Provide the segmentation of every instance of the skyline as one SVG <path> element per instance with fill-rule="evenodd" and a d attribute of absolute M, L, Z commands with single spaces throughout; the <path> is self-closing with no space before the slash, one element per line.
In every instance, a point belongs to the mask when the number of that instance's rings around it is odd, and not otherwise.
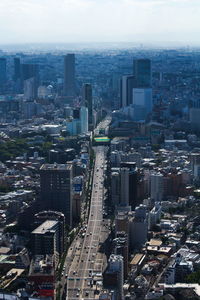
<path fill-rule="evenodd" d="M 42 0 L 1 0 L 0 7 L 0 24 L 2 35 L 0 40 L 0 44 L 43 43 L 76 43 L 117 42 L 160 43 L 164 43 L 169 42 L 194 45 L 200 45 L 198 38 L 198 33 L 200 29 L 199 12 L 200 14 L 200 5 L 198 0 L 100 0 L 56 0 Z"/>

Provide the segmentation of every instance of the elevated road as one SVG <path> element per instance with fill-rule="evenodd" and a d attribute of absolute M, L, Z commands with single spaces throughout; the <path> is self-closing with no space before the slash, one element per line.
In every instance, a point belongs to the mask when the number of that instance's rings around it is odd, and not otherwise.
<path fill-rule="evenodd" d="M 67 293 L 66 300 L 85 299 L 90 300 L 97 299 L 97 287 L 101 285 L 103 269 L 106 263 L 105 255 L 99 251 L 101 246 L 107 237 L 109 232 L 108 227 L 103 219 L 104 184 L 104 181 L 106 161 L 106 147 L 102 146 L 95 147 L 95 154 L 96 154 L 94 170 L 92 191 L 90 209 L 88 221 L 88 224 L 83 225 L 83 233 L 80 233 L 76 240 L 75 254 L 73 251 L 72 261 L 67 278 Z"/>

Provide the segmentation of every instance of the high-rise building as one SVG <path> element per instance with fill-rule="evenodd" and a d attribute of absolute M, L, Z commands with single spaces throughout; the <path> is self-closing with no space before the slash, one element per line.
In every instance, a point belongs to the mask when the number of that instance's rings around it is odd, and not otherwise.
<path fill-rule="evenodd" d="M 132 104 L 132 91 L 135 85 L 135 81 L 134 76 L 130 75 L 125 75 L 124 77 L 123 75 L 120 84 L 120 99 L 121 107 L 125 107 L 128 106 Z"/>
<path fill-rule="evenodd" d="M 120 176 L 119 172 L 112 172 L 111 175 L 111 191 L 112 203 L 114 206 L 118 206 L 120 203 Z"/>
<path fill-rule="evenodd" d="M 24 90 L 26 90 L 26 80 L 32 79 L 31 80 L 33 86 L 34 98 L 38 97 L 37 96 L 37 92 L 39 84 L 39 68 L 37 64 L 21 64 L 21 77 L 22 87 L 24 84 Z"/>
<path fill-rule="evenodd" d="M 120 185 L 121 195 L 121 199 L 120 204 L 123 206 L 128 206 L 129 204 L 129 169 L 127 168 L 121 168 L 120 171 Z"/>
<path fill-rule="evenodd" d="M 136 163 L 134 162 L 122 162 L 121 165 L 122 168 L 124 168 L 128 169 L 128 191 L 129 197 L 128 204 L 131 206 L 132 210 L 136 207 L 138 203 L 137 202 L 137 192 L 138 176 L 138 172 L 136 167 Z"/>
<path fill-rule="evenodd" d="M 64 58 L 64 95 L 68 97 L 74 97 L 75 95 L 75 55 L 73 54 L 66 54 Z"/>
<path fill-rule="evenodd" d="M 111 255 L 108 261 L 108 272 L 111 276 L 115 274 L 117 274 L 116 279 L 117 277 L 117 281 L 116 283 L 118 290 L 119 295 L 119 299 L 123 299 L 123 293 L 124 275 L 124 268 L 123 257 L 119 255 L 117 255 L 111 254 Z M 115 276 L 114 277 L 115 279 Z"/>
<path fill-rule="evenodd" d="M 55 260 L 56 264 L 58 263 L 59 259 L 59 252 L 61 240 L 60 242 L 59 237 L 59 222 L 52 220 L 47 220 L 40 225 L 34 230 L 32 232 L 32 239 L 33 249 L 34 255 L 44 255 L 49 254 L 54 255 Z"/>
<path fill-rule="evenodd" d="M 163 175 L 161 173 L 157 172 L 153 172 L 150 176 L 151 195 L 151 199 L 155 201 L 156 202 L 158 202 L 162 200 L 164 188 L 163 190 Z"/>
<path fill-rule="evenodd" d="M 152 77 L 151 64 L 151 60 L 147 59 L 137 59 L 133 61 L 133 75 L 135 78 L 135 87 L 138 88 L 150 88 L 152 84 Z"/>
<path fill-rule="evenodd" d="M 34 77 L 31 77 L 31 78 L 24 80 L 24 99 L 27 100 L 34 100 L 35 96 L 35 81 Z"/>
<path fill-rule="evenodd" d="M 93 102 L 92 89 L 92 85 L 87 83 L 83 85 L 82 92 L 83 103 L 88 109 L 88 128 L 91 129 L 92 129 L 93 123 Z"/>
<path fill-rule="evenodd" d="M 134 120 L 136 121 L 145 120 L 147 115 L 152 111 L 152 88 L 133 88 L 132 93 L 132 102 L 134 106 Z"/>
<path fill-rule="evenodd" d="M 61 212 L 63 213 L 65 217 L 66 222 L 70 227 L 72 224 L 72 164 L 59 164 L 53 163 L 55 164 L 44 164 L 40 169 L 40 174 L 41 196 L 41 205 L 44 210 L 48 209 Z"/>
<path fill-rule="evenodd" d="M 58 223 L 58 230 L 59 238 L 58 251 L 60 255 L 62 255 L 64 250 L 65 236 L 65 217 L 63 213 L 55 211 L 51 211 L 49 210 L 47 211 L 42 211 L 34 215 L 34 224 L 37 226 L 41 225 L 43 223 L 48 220 L 57 221 Z"/>
<path fill-rule="evenodd" d="M 80 110 L 80 114 L 81 126 L 81 134 L 85 134 L 88 133 L 88 108 L 84 106 L 82 106 Z"/>
<path fill-rule="evenodd" d="M 21 69 L 20 58 L 16 57 L 14 59 L 14 73 L 13 78 L 15 81 L 20 80 L 21 74 Z"/>
<path fill-rule="evenodd" d="M 135 215 L 133 217 L 130 221 L 130 245 L 132 250 L 138 249 L 138 250 L 144 245 L 147 240 L 148 226 L 148 216 L 146 206 L 142 205 L 138 206 L 140 207 L 136 207 L 135 211 Z"/>
<path fill-rule="evenodd" d="M 6 66 L 7 62 L 6 63 L 6 58 L 0 58 L 0 89 L 3 90 L 3 86 L 6 82 L 7 78 L 7 70 Z"/>

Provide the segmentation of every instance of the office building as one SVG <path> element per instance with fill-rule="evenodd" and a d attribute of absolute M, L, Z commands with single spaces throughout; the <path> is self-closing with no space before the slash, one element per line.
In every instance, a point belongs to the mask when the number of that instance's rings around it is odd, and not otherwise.
<path fill-rule="evenodd" d="M 56 266 L 58 263 L 60 254 L 59 253 L 59 249 L 61 249 L 61 244 L 60 246 L 61 241 L 59 239 L 59 222 L 52 220 L 46 220 L 40 225 L 35 229 L 31 232 L 32 238 L 32 247 L 34 255 L 45 255 L 47 254 L 54 255 Z"/>
<path fill-rule="evenodd" d="M 108 270 L 107 270 L 105 275 L 105 279 L 108 279 L 111 286 L 115 286 L 118 288 L 119 298 L 117 299 L 123 299 L 123 293 L 124 275 L 124 270 L 123 257 L 119 255 L 111 254 L 108 261 Z"/>
<path fill-rule="evenodd" d="M 41 197 L 41 205 L 44 210 L 48 209 L 61 212 L 64 214 L 66 223 L 70 226 L 72 225 L 72 164 L 59 164 L 53 163 L 55 164 L 44 164 L 40 169 L 40 175 Z"/>
<path fill-rule="evenodd" d="M 151 64 L 151 60 L 147 59 L 137 59 L 133 61 L 133 75 L 135 78 L 135 87 L 138 88 L 150 88 L 152 84 L 152 77 Z"/>
<path fill-rule="evenodd" d="M 111 175 L 111 195 L 112 203 L 114 206 L 118 206 L 120 203 L 120 176 L 119 172 L 112 172 Z"/>
<path fill-rule="evenodd" d="M 42 211 L 34 215 L 34 222 L 35 226 L 39 226 L 40 225 L 46 221 L 50 220 L 58 222 L 58 232 L 59 238 L 58 249 L 59 255 L 62 255 L 64 250 L 65 238 L 65 217 L 63 213 L 55 211 L 51 211 L 49 210 L 47 211 Z"/>
<path fill-rule="evenodd" d="M 50 255 L 37 255 L 39 256 L 34 256 L 31 262 L 30 268 L 29 270 L 28 281 L 34 292 L 36 292 L 39 297 L 39 299 L 55 299 L 56 295 L 56 274 L 55 269 L 54 256 Z"/>
<path fill-rule="evenodd" d="M 82 91 L 83 105 L 87 107 L 88 109 L 88 127 L 90 130 L 93 129 L 93 102 L 92 89 L 92 85 L 87 83 L 83 85 Z"/>
<path fill-rule="evenodd" d="M 66 54 L 64 58 L 64 95 L 68 97 L 74 97 L 75 95 L 75 55 L 73 54 Z"/>
<path fill-rule="evenodd" d="M 80 114 L 81 128 L 81 134 L 84 134 L 88 133 L 88 108 L 84 106 L 82 106 L 80 110 Z"/>
<path fill-rule="evenodd" d="M 163 190 L 164 192 L 163 183 L 163 175 L 161 173 L 157 172 L 152 172 L 150 176 L 150 183 L 151 195 L 151 199 L 156 202 L 158 202 L 162 200 L 163 196 Z"/>
<path fill-rule="evenodd" d="M 191 124 L 191 126 L 193 130 L 200 131 L 200 108 L 192 107 L 194 108 L 190 108 L 189 115 L 189 120 Z"/>
<path fill-rule="evenodd" d="M 130 75 L 125 75 L 124 77 L 123 75 L 120 84 L 120 99 L 121 107 L 126 107 L 132 104 L 132 91 L 135 85 L 135 81 L 134 76 Z"/>
<path fill-rule="evenodd" d="M 145 120 L 148 114 L 151 113 L 152 109 L 152 88 L 133 88 L 132 93 L 132 101 L 134 108 L 134 110 L 133 117 L 135 121 Z"/>
<path fill-rule="evenodd" d="M 137 205 L 138 204 L 137 199 L 137 191 L 138 177 L 138 173 L 137 169 L 136 164 L 135 162 L 122 162 L 120 165 L 122 170 L 123 169 L 125 168 L 128 169 L 128 181 L 125 188 L 128 186 L 128 195 L 129 200 L 128 201 L 128 205 L 130 205 L 132 209 L 133 210 Z M 125 193 L 126 195 L 127 193 L 127 192 Z"/>
<path fill-rule="evenodd" d="M 130 244 L 131 250 L 139 250 L 143 247 L 147 240 L 148 226 L 148 217 L 147 210 L 145 205 L 141 205 L 137 207 L 136 206 L 135 213 L 130 219 Z"/>
<path fill-rule="evenodd" d="M 20 58 L 15 57 L 14 60 L 14 73 L 13 77 L 14 81 L 20 80 L 21 74 L 21 67 Z"/>
<path fill-rule="evenodd" d="M 32 90 L 33 89 L 32 93 L 34 93 L 34 94 L 33 98 L 37 98 L 37 92 L 39 84 L 39 66 L 36 64 L 21 64 L 21 83 L 23 87 L 24 85 L 24 92 L 26 95 L 27 91 L 27 80 L 31 79 L 30 82 L 28 80 L 28 84 L 29 86 L 31 81 Z"/>
<path fill-rule="evenodd" d="M 24 80 L 24 99 L 27 100 L 34 100 L 35 96 L 35 80 L 33 76 L 32 78 L 31 78 Z"/>
<path fill-rule="evenodd" d="M 6 82 L 7 78 L 7 69 L 6 65 L 7 63 L 6 58 L 0 58 L 0 90 L 3 91 L 4 91 L 4 86 Z"/>
<path fill-rule="evenodd" d="M 127 168 L 121 168 L 120 171 L 120 190 L 121 194 L 120 205 L 124 206 L 128 206 L 129 204 L 129 169 Z"/>

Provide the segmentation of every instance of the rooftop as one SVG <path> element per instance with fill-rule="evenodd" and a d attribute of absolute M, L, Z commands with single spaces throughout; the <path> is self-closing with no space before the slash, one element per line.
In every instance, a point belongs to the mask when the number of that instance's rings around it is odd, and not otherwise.
<path fill-rule="evenodd" d="M 50 230 L 54 229 L 53 228 L 57 223 L 57 221 L 51 220 L 47 220 L 44 222 L 34 230 L 31 232 L 34 234 L 44 234 Z"/>
<path fill-rule="evenodd" d="M 71 164 L 59 164 L 55 163 L 53 164 L 43 164 L 40 169 L 41 170 L 45 170 L 58 171 L 69 170 L 73 167 L 72 166 Z"/>

